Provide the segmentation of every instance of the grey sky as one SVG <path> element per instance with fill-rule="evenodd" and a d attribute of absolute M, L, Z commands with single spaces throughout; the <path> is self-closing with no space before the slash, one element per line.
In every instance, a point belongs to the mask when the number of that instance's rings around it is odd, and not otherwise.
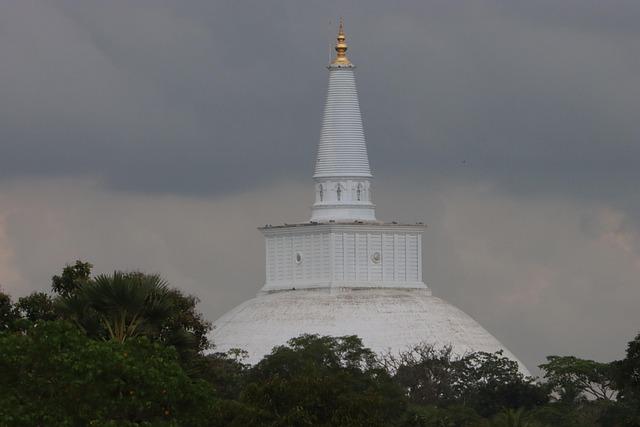
<path fill-rule="evenodd" d="M 138 267 L 163 273 L 176 284 L 202 296 L 204 312 L 212 319 L 256 292 L 263 280 L 262 242 L 255 225 L 307 219 L 311 193 L 310 181 L 327 82 L 326 65 L 338 15 L 344 15 L 351 59 L 357 66 L 357 80 L 375 183 L 379 218 L 426 221 L 430 226 L 425 239 L 425 281 L 440 295 L 469 312 L 531 366 L 541 362 L 545 354 L 568 352 L 605 359 L 619 357 L 626 342 L 640 327 L 636 306 L 640 299 L 640 167 L 640 81 L 640 4 L 636 1 L 381 1 L 252 1 L 66 1 L 8 0 L 0 3 L 0 284 L 17 294 L 48 287 L 48 277 L 77 257 L 92 260 L 100 270 Z"/>

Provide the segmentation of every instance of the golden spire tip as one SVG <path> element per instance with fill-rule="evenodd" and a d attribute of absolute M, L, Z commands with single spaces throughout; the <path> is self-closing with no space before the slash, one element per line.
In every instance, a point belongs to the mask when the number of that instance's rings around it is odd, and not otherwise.
<path fill-rule="evenodd" d="M 336 55 L 335 59 L 331 63 L 331 65 L 345 66 L 352 65 L 346 54 L 348 47 L 346 43 L 346 38 L 344 33 L 343 22 L 342 16 L 339 21 L 339 27 L 336 46 L 335 45 Z"/>

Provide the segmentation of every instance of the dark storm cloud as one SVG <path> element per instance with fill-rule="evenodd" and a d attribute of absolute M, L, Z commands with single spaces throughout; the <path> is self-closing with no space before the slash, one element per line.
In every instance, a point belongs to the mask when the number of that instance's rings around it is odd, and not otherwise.
<path fill-rule="evenodd" d="M 312 164 L 326 85 L 325 65 L 338 13 L 345 16 L 353 61 L 359 66 L 359 88 L 372 161 L 379 176 L 409 174 L 432 180 L 444 175 L 449 179 L 492 178 L 519 191 L 581 191 L 603 195 L 639 178 L 635 161 L 640 155 L 637 101 L 640 91 L 637 79 L 640 69 L 640 30 L 634 24 L 640 13 L 638 2 L 552 1 L 466 2 L 224 2 L 194 1 L 88 2 L 23 0 L 3 3 L 0 12 L 2 66 L 0 136 L 3 142 L 0 171 L 5 178 L 28 175 L 61 176 L 90 175 L 123 190 L 212 194 L 245 190 L 277 178 L 306 177 Z M 460 172 L 461 161 L 473 168 Z"/>

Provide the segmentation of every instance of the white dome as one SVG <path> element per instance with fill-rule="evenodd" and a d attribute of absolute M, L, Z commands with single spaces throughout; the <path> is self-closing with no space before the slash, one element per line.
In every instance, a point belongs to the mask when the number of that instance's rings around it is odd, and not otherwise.
<path fill-rule="evenodd" d="M 357 335 L 363 340 L 364 345 L 379 353 L 390 351 L 395 353 L 420 343 L 430 343 L 438 346 L 451 345 L 457 354 L 474 351 L 495 352 L 502 349 L 505 356 L 518 362 L 522 373 L 529 376 L 528 370 L 511 352 L 467 314 L 443 300 L 431 295 L 427 289 L 346 289 L 336 290 L 322 289 L 294 290 L 260 294 L 256 297 L 241 304 L 217 320 L 211 337 L 217 351 L 227 351 L 234 348 L 246 350 L 249 355 L 248 363 L 256 363 L 275 346 L 284 344 L 291 338 L 307 333 L 336 336 Z"/>

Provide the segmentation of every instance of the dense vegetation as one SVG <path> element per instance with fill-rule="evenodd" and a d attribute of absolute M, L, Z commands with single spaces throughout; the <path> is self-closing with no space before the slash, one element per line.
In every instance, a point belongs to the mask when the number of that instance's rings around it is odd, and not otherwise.
<path fill-rule="evenodd" d="M 629 343 L 624 360 L 603 363 L 566 356 L 550 356 L 542 367 L 543 378 L 523 378 L 516 363 L 497 353 L 454 354 L 451 348 L 439 348 L 422 344 L 402 354 L 377 355 L 363 345 L 358 337 L 299 336 L 276 348 L 253 367 L 244 364 L 241 349 L 224 354 L 212 353 L 207 337 L 212 325 L 196 310 L 198 299 L 171 287 L 158 276 L 136 272 L 91 276 L 91 264 L 78 261 L 53 278 L 50 293 L 38 292 L 15 300 L 0 291 L 0 426 L 404 426 L 532 426 L 640 426 L 640 334 Z"/>

